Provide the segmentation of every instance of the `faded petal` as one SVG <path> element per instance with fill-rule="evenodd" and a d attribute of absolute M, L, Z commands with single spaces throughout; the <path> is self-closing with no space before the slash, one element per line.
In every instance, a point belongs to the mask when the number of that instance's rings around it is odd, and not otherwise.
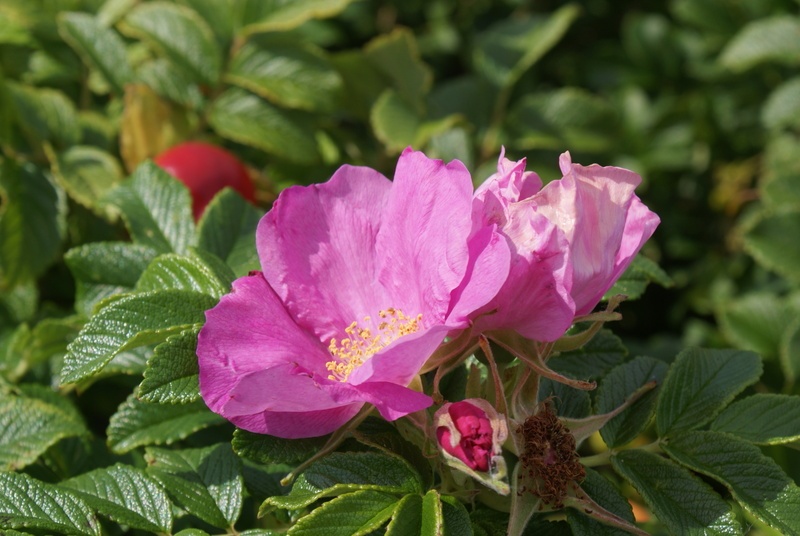
<path fill-rule="evenodd" d="M 406 312 L 422 312 L 428 322 L 442 322 L 449 308 L 451 292 L 460 285 L 469 261 L 467 240 L 471 233 L 472 182 L 469 173 L 461 162 L 455 161 L 445 164 L 441 161 L 427 158 L 423 153 L 406 149 L 399 159 L 390 195 L 385 208 L 383 224 L 378 234 L 376 250 L 380 265 L 378 281 L 387 289 L 394 305 Z"/>
<path fill-rule="evenodd" d="M 637 251 L 653 233 L 659 221 L 658 217 L 643 205 L 633 192 L 641 181 L 640 176 L 631 171 L 617 167 L 583 166 L 571 163 L 569 153 L 564 153 L 559 160 L 564 177 L 545 186 L 535 198 L 538 211 L 560 228 L 569 241 L 573 271 L 572 294 L 578 315 L 589 313 L 628 265 Z"/>
<path fill-rule="evenodd" d="M 375 284 L 379 274 L 375 259 L 375 245 L 391 184 L 386 178 L 374 170 L 364 167 L 342 166 L 327 183 L 306 187 L 296 186 L 285 190 L 259 224 L 257 232 L 257 246 L 264 275 L 299 324 L 318 335 L 322 341 L 341 334 L 342 330 L 351 323 L 376 312 L 385 305 L 381 287 Z"/>

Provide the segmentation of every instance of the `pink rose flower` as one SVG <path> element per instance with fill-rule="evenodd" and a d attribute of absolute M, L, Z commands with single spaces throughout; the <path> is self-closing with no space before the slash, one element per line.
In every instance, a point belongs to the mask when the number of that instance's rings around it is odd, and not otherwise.
<path fill-rule="evenodd" d="M 513 163 L 500 155 L 497 171 L 475 191 L 473 208 L 476 229 L 494 224 L 506 238 L 511 250 L 510 274 L 496 298 L 476 315 L 476 327 L 482 331 L 502 329 L 515 331 L 527 338 L 542 341 L 555 341 L 569 328 L 575 317 L 591 312 L 628 266 L 658 225 L 660 219 L 644 205 L 634 193 L 642 178 L 631 171 L 615 167 L 573 165 L 567 152 L 561 155 L 560 164 L 563 178 L 543 186 L 536 173 L 525 172 L 525 159 Z"/>
<path fill-rule="evenodd" d="M 459 161 L 446 164 L 407 149 L 399 160 L 393 182 L 370 168 L 343 166 L 324 184 L 286 189 L 258 225 L 256 243 L 263 271 L 234 281 L 232 292 L 206 313 L 206 322 L 198 337 L 200 391 L 208 407 L 245 430 L 288 438 L 320 436 L 334 431 L 353 417 L 366 402 L 375 406 L 384 418 L 393 420 L 431 405 L 430 397 L 406 387 L 447 334 L 468 327 L 470 314 L 493 298 L 508 275 L 509 251 L 504 239 L 491 226 L 473 232 L 471 217 L 472 187 L 470 175 Z M 476 270 L 483 274 L 479 281 L 469 277 Z"/>

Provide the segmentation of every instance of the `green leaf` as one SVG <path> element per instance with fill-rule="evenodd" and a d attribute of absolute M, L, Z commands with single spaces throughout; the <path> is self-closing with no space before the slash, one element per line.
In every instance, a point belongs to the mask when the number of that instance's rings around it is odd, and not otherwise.
<path fill-rule="evenodd" d="M 241 462 L 234 454 L 228 444 L 218 444 L 213 446 L 198 449 L 168 450 L 156 448 L 148 448 L 146 454 L 148 465 L 147 471 L 164 485 L 170 495 L 181 507 L 209 524 L 222 528 L 232 527 L 238 518 L 241 510 L 244 490 L 241 472 Z"/>
<path fill-rule="evenodd" d="M 795 317 L 784 332 L 779 349 L 779 356 L 782 370 L 785 376 L 786 384 L 793 385 L 800 376 L 800 317 Z"/>
<path fill-rule="evenodd" d="M 670 368 L 660 393 L 656 415 L 658 433 L 660 437 L 682 430 L 687 430 L 699 427 L 713 419 L 734 397 L 746 387 L 756 381 L 762 372 L 762 365 L 759 357 L 755 353 L 733 350 L 687 349 L 679 354 Z"/>
<path fill-rule="evenodd" d="M 509 18 L 495 24 L 477 36 L 474 58 L 476 70 L 497 86 L 504 88 L 514 85 L 521 76 L 561 39 L 578 15 L 580 9 L 574 4 L 569 4 L 547 16 L 523 17 Z"/>
<path fill-rule="evenodd" d="M 390 81 L 398 96 L 409 106 L 419 114 L 422 110 L 422 104 L 425 94 L 429 91 L 433 77 L 430 68 L 422 61 L 413 32 L 404 28 L 399 28 L 386 35 L 378 36 L 365 46 L 364 55 L 373 67 L 386 77 Z"/>
<path fill-rule="evenodd" d="M 404 536 L 414 534 L 421 534 L 422 516 L 422 497 L 417 494 L 411 494 L 403 497 L 397 504 L 392 518 L 387 527 L 385 536 Z"/>
<path fill-rule="evenodd" d="M 395 496 L 371 490 L 360 490 L 354 492 L 341 495 L 327 502 L 309 514 L 299 519 L 293 527 L 286 533 L 290 536 L 340 536 L 363 535 L 369 534 L 383 525 L 394 513 L 399 503 Z"/>
<path fill-rule="evenodd" d="M 596 502 L 602 507 L 630 523 L 635 525 L 635 521 L 630 503 L 611 482 L 592 469 L 586 467 L 586 477 L 580 487 Z M 606 536 L 628 534 L 620 529 L 603 524 L 587 515 L 582 511 L 570 508 L 566 513 L 569 524 L 575 536 Z"/>
<path fill-rule="evenodd" d="M 100 149 L 89 146 L 73 146 L 65 151 L 52 155 L 51 161 L 54 176 L 70 197 L 85 207 L 103 215 L 99 205 L 100 200 L 122 180 L 123 172 L 119 161 L 109 153 Z"/>
<path fill-rule="evenodd" d="M 416 472 L 422 479 L 423 490 L 433 485 L 433 473 L 430 461 L 415 444 L 405 438 L 395 426 L 382 419 L 374 418 L 368 418 L 351 433 L 355 439 L 361 443 L 382 451 L 386 454 L 399 457 L 408 464 L 409 468 Z"/>
<path fill-rule="evenodd" d="M 25 339 L 24 347 L 14 348 L 26 365 L 26 369 L 46 361 L 54 357 L 63 357 L 67 351 L 67 346 L 78 334 L 83 324 L 82 320 L 75 316 L 62 318 L 47 318 L 36 324 L 30 332 L 30 336 Z"/>
<path fill-rule="evenodd" d="M 800 489 L 780 468 L 773 460 L 763 455 L 758 448 L 727 434 L 708 431 L 695 431 L 678 434 L 662 447 L 672 458 L 691 469 L 716 479 L 726 486 L 741 505 L 753 515 L 783 533 L 794 534 L 800 532 Z"/>
<path fill-rule="evenodd" d="M 446 536 L 472 536 L 473 532 L 469 515 L 463 503 L 454 497 L 449 495 L 445 495 L 440 497 L 442 507 L 443 525 L 443 534 Z"/>
<path fill-rule="evenodd" d="M 759 218 L 755 218 L 752 223 L 745 228 L 744 247 L 755 259 L 759 264 L 795 281 L 800 281 L 800 253 L 793 238 L 800 233 L 800 211 L 793 210 L 774 213 L 765 213 Z"/>
<path fill-rule="evenodd" d="M 60 534 L 100 536 L 101 532 L 99 522 L 87 505 L 71 493 L 34 479 L 24 474 L 0 472 L 0 488 L 3 492 L 0 496 L 0 528 L 27 528 Z"/>
<path fill-rule="evenodd" d="M 108 445 L 114 453 L 122 454 L 142 445 L 169 444 L 184 438 L 201 429 L 224 422 L 222 418 L 208 410 L 202 401 L 183 405 L 171 405 L 153 404 L 140 401 L 132 394 L 119 408 L 117 412 L 111 417 L 107 431 Z"/>
<path fill-rule="evenodd" d="M 76 310 L 89 317 L 95 305 L 109 296 L 133 290 L 140 276 L 149 264 L 157 256 L 157 251 L 147 246 L 121 242 L 93 242 L 69 250 L 64 258 L 76 282 Z"/>
<path fill-rule="evenodd" d="M 213 199 L 206 208 L 198 224 L 197 233 L 197 246 L 210 252 L 222 259 L 232 268 L 237 277 L 245 276 L 249 271 L 260 269 L 260 264 L 255 244 L 255 231 L 263 212 L 246 201 L 232 189 L 226 188 Z"/>
<path fill-rule="evenodd" d="M 0 470 L 17 470 L 31 464 L 49 448 L 63 438 L 89 434 L 80 418 L 76 419 L 69 411 L 37 399 L 0 391 Z"/>
<path fill-rule="evenodd" d="M 160 485 L 140 470 L 126 465 L 118 464 L 111 467 L 99 469 L 86 473 L 63 482 L 59 485 L 68 488 L 100 514 L 116 522 L 130 527 L 153 532 L 170 533 L 172 525 L 172 506 Z"/>
<path fill-rule="evenodd" d="M 743 71 L 759 64 L 769 62 L 777 62 L 790 65 L 800 65 L 800 21 L 795 16 L 781 15 L 751 22 L 742 28 L 727 45 L 720 55 L 719 61 L 723 66 L 736 71 Z"/>
<path fill-rule="evenodd" d="M 264 502 L 259 510 L 260 516 L 275 508 L 297 510 L 306 507 L 321 498 L 359 490 L 373 490 L 391 494 L 421 493 L 422 489 L 419 475 L 412 471 L 405 462 L 396 457 L 374 452 L 352 452 L 342 453 L 336 452 L 315 462 L 301 475 L 295 481 L 291 491 L 288 495 L 271 497 Z"/>
<path fill-rule="evenodd" d="M 414 145 L 419 130 L 422 124 L 413 107 L 400 97 L 395 90 L 387 89 L 376 102 L 372 109 L 370 116 L 370 123 L 377 138 L 393 153 L 399 153 L 406 147 Z"/>
<path fill-rule="evenodd" d="M 795 77 L 781 84 L 774 90 L 770 94 L 762 108 L 761 115 L 761 121 L 764 126 L 769 129 L 774 129 L 786 127 L 796 127 L 800 125 L 798 121 L 798 116 L 800 116 L 800 77 Z"/>
<path fill-rule="evenodd" d="M 162 253 L 174 252 L 184 254 L 194 238 L 195 227 L 191 209 L 191 198 L 185 186 L 162 169 L 151 162 L 145 162 L 136 169 L 131 177 L 107 195 L 106 201 L 118 207 L 135 242 L 152 247 Z"/>
<path fill-rule="evenodd" d="M 342 88 L 342 81 L 341 77 L 321 50 L 314 46 L 281 34 L 260 36 L 248 42 L 236 53 L 225 76 L 225 81 L 249 90 L 280 106 L 313 111 L 331 111 L 336 108 Z"/>
<path fill-rule="evenodd" d="M 84 327 L 76 339 L 69 345 L 61 375 L 61 383 L 73 383 L 90 377 L 98 372 L 115 356 L 124 350 L 165 341 L 169 335 L 178 333 L 195 324 L 202 324 L 205 318 L 204 312 L 214 306 L 217 300 L 207 295 L 185 290 L 163 290 L 120 297 L 99 310 Z"/>
<path fill-rule="evenodd" d="M 6 325 L 17 324 L 31 320 L 35 314 L 37 310 L 39 302 L 39 292 L 38 287 L 35 281 L 29 281 L 15 286 L 0 294 L 0 322 L 6 323 Z"/>
<path fill-rule="evenodd" d="M 278 108 L 257 96 L 237 88 L 232 88 L 220 95 L 211 106 L 209 113 L 209 122 L 220 136 L 257 148 L 294 162 L 306 164 L 316 162 L 318 158 L 316 142 L 308 117 L 300 112 Z"/>
<path fill-rule="evenodd" d="M 640 356 L 633 360 L 617 367 L 604 377 L 597 390 L 595 400 L 595 413 L 599 414 L 611 412 L 624 403 L 627 398 L 646 383 L 654 381 L 661 385 L 669 367 L 663 362 L 652 358 Z M 654 413 L 658 390 L 658 386 L 644 395 L 631 406 L 610 420 L 600 431 L 602 438 L 610 448 L 620 447 L 635 439 L 648 425 Z"/>
<path fill-rule="evenodd" d="M 555 381 L 548 378 L 541 378 L 538 396 L 540 402 L 551 397 L 556 413 L 561 417 L 580 419 L 590 416 L 591 411 L 591 402 L 590 397 L 587 391 L 572 388 L 560 382 Z"/>
<path fill-rule="evenodd" d="M 77 112 L 74 105 L 70 99 L 58 90 L 37 88 L 9 82 L 7 85 L 20 127 L 32 140 L 32 145 L 38 146 L 45 141 L 49 141 L 60 147 L 66 147 L 78 143 L 81 135 Z"/>
<path fill-rule="evenodd" d="M 152 356 L 148 361 L 143 380 L 139 387 L 138 395 L 141 401 L 165 404 L 183 404 L 196 401 L 200 399 L 198 379 L 199 370 L 196 352 L 198 327 L 194 327 L 168 338 L 165 342 L 157 346 Z"/>
<path fill-rule="evenodd" d="M 207 23 L 214 33 L 220 48 L 224 50 L 228 49 L 233 36 L 235 20 L 234 19 L 234 11 L 232 4 L 229 0 L 180 0 L 180 3 L 186 5 L 200 15 Z"/>
<path fill-rule="evenodd" d="M 711 424 L 711 430 L 732 434 L 752 443 L 763 444 L 778 444 L 790 442 L 800 439 L 800 397 L 786 395 L 761 393 L 753 395 L 744 399 L 736 401 L 726 408 Z"/>
<path fill-rule="evenodd" d="M 260 32 L 291 30 L 310 20 L 331 17 L 341 12 L 353 0 L 244 0 L 239 3 L 238 19 L 244 27 L 239 31 L 239 36 L 243 37 Z"/>
<path fill-rule="evenodd" d="M 608 330 L 602 330 L 580 349 L 556 355 L 547 363 L 554 370 L 565 375 L 580 379 L 591 380 L 600 378 L 624 360 L 627 354 L 627 350 L 621 340 Z"/>
<path fill-rule="evenodd" d="M 65 224 L 65 205 L 63 196 L 40 170 L 31 164 L 17 165 L 10 159 L 0 160 L 0 277 L 6 289 L 31 280 L 41 275 L 54 259 L 61 245 Z"/>
<path fill-rule="evenodd" d="M 740 348 L 760 353 L 765 359 L 775 358 L 778 354 L 781 340 L 791 318 L 783 301 L 774 294 L 767 292 L 760 292 L 740 296 L 734 301 L 722 305 L 717 315 L 720 326 L 727 339 Z"/>
<path fill-rule="evenodd" d="M 545 149 L 559 150 L 569 146 L 571 151 L 592 152 L 610 149 L 613 142 L 608 136 L 609 125 L 613 125 L 616 119 L 615 111 L 606 99 L 597 96 L 581 88 L 568 87 L 546 92 L 526 95 L 517 102 L 509 114 L 509 127 L 514 133 L 514 146 L 524 150 Z"/>
<path fill-rule="evenodd" d="M 422 519 L 420 535 L 438 535 L 443 533 L 443 518 L 442 505 L 439 494 L 436 490 L 431 489 L 423 496 L 422 503 Z"/>
<path fill-rule="evenodd" d="M 656 283 L 663 287 L 668 288 L 673 286 L 673 281 L 656 263 L 643 255 L 639 254 L 634 259 L 632 263 L 609 291 L 605 294 L 604 299 L 607 300 L 614 296 L 621 294 L 626 296 L 630 300 L 634 300 L 641 297 L 649 283 Z"/>
<path fill-rule="evenodd" d="M 800 171 L 800 163 L 795 156 L 800 148 L 800 141 L 793 134 L 781 133 L 770 137 L 765 147 L 763 163 L 763 181 L 760 185 L 760 193 L 765 207 L 778 212 L 796 210 L 800 209 L 800 183 L 796 179 Z M 745 230 L 749 226 L 743 225 Z"/>
<path fill-rule="evenodd" d="M 104 26 L 93 16 L 86 13 L 71 12 L 61 12 L 58 17 L 59 32 L 66 42 L 80 55 L 84 62 L 101 73 L 103 77 L 117 95 L 122 95 L 126 84 L 133 81 L 133 73 L 128 60 L 125 45 L 120 36 L 112 29 Z"/>
<path fill-rule="evenodd" d="M 628 481 L 642 496 L 658 518 L 673 534 L 700 535 L 719 535 L 742 534 L 742 529 L 732 512 L 729 504 L 724 500 L 707 484 L 683 468 L 666 459 L 642 450 L 633 449 L 617 453 L 611 459 L 614 469 Z"/>
<path fill-rule="evenodd" d="M 291 464 L 301 462 L 308 459 L 324 446 L 330 436 L 296 439 L 287 439 L 261 434 L 257 434 L 240 429 L 236 429 L 233 435 L 232 446 L 234 450 L 238 455 L 263 465 L 286 463 Z"/>
<path fill-rule="evenodd" d="M 193 9 L 164 2 L 152 2 L 138 5 L 126 17 L 124 30 L 151 43 L 178 67 L 193 77 L 195 81 L 215 86 L 220 76 L 221 62 L 221 53 L 213 33 L 206 22 Z"/>
<path fill-rule="evenodd" d="M 331 60 L 343 79 L 344 87 L 342 98 L 342 108 L 349 114 L 363 120 L 367 120 L 374 104 L 378 98 L 388 86 L 388 82 L 378 68 L 372 64 L 365 54 L 360 50 L 346 50 L 332 55 Z"/>
<path fill-rule="evenodd" d="M 136 292 L 147 292 L 168 289 L 186 290 L 204 294 L 218 299 L 230 291 L 230 285 L 235 277 L 228 266 L 218 258 L 212 254 L 204 252 L 193 251 L 190 256 L 183 256 L 175 254 L 166 254 L 155 258 L 143 273 L 136 285 Z"/>
<path fill-rule="evenodd" d="M 162 58 L 157 58 L 143 63 L 138 67 L 137 74 L 139 79 L 159 95 L 179 104 L 189 109 L 198 110 L 203 106 L 204 98 L 199 86 L 193 82 L 192 77 L 176 67 L 167 60 Z"/>

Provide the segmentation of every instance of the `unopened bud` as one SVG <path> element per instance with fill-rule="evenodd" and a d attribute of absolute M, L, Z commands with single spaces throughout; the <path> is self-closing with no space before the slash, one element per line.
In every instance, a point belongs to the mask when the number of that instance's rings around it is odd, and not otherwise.
<path fill-rule="evenodd" d="M 507 471 L 505 460 L 502 455 L 502 445 L 508 436 L 508 431 L 505 417 L 499 414 L 487 401 L 480 399 L 471 399 L 463 401 L 445 404 L 435 413 L 434 422 L 436 437 L 443 455 L 449 466 L 468 474 L 501 494 L 508 494 Z"/>

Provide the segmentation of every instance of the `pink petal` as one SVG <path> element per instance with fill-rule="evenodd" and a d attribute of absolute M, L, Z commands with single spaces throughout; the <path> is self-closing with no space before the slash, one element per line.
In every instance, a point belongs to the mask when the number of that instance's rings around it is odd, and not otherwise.
<path fill-rule="evenodd" d="M 376 407 L 384 419 L 392 421 L 428 407 L 432 405 L 433 401 L 430 397 L 422 393 L 392 383 L 382 382 L 369 382 L 356 386 L 363 399 Z"/>
<path fill-rule="evenodd" d="M 498 329 L 511 329 L 530 339 L 545 341 L 552 341 L 561 337 L 572 322 L 574 309 L 569 291 L 570 273 L 568 246 L 563 234 L 546 218 L 536 213 L 535 206 L 530 200 L 510 205 L 509 220 L 503 230 L 512 249 L 510 272 L 505 284 L 493 301 L 484 308 L 484 313 L 475 320 L 476 329 L 482 331 Z"/>
<path fill-rule="evenodd" d="M 495 224 L 481 229 L 469 240 L 470 260 L 464 280 L 459 288 L 453 292 L 451 310 L 448 315 L 447 323 L 451 326 L 458 326 L 465 325 L 473 313 L 485 305 L 495 297 L 507 279 L 510 268 L 511 253 L 505 237 L 498 232 Z"/>
<path fill-rule="evenodd" d="M 642 179 L 636 173 L 620 168 L 594 165 L 586 167 L 571 163 L 568 152 L 561 156 L 560 163 L 564 178 L 550 183 L 536 196 L 538 211 L 546 216 L 562 230 L 569 240 L 573 267 L 572 294 L 578 315 L 590 312 L 627 266 L 643 243 L 651 236 L 658 223 L 658 218 L 640 203 L 633 191 Z"/>
<path fill-rule="evenodd" d="M 311 369 L 324 370 L 324 363 L 330 357 L 318 340 L 295 324 L 278 298 L 261 275 L 257 274 L 234 281 L 232 292 L 222 298 L 217 306 L 206 312 L 206 322 L 199 334 L 197 350 L 199 369 L 200 392 L 209 407 L 219 413 L 228 400 L 229 395 L 242 376 L 278 365 L 292 363 Z"/>
<path fill-rule="evenodd" d="M 392 297 L 392 303 L 407 314 L 424 313 L 427 322 L 441 322 L 449 308 L 451 291 L 460 285 L 468 264 L 467 240 L 471 232 L 471 211 L 472 186 L 470 174 L 458 160 L 445 165 L 441 161 L 429 159 L 421 153 L 406 149 L 399 159 L 391 192 L 386 207 L 382 226 L 378 234 L 376 247 L 377 255 L 380 260 L 379 280 Z"/>
<path fill-rule="evenodd" d="M 259 224 L 257 232 L 257 247 L 265 276 L 300 325 L 314 332 L 323 341 L 340 334 L 352 322 L 377 313 L 380 307 L 388 307 L 380 286 L 374 284 L 378 277 L 375 255 L 375 244 L 391 183 L 378 172 L 364 167 L 342 166 L 327 183 L 305 187 L 293 187 L 285 190 Z"/>
<path fill-rule="evenodd" d="M 332 396 L 327 384 L 332 383 L 323 376 L 314 376 L 301 367 L 291 363 L 285 363 L 242 375 L 236 385 L 230 392 L 221 412 L 226 418 L 269 411 L 284 412 L 298 412 L 323 410 L 348 404 L 358 400 L 352 398 L 342 402 L 342 397 Z M 337 388 L 343 384 L 335 382 Z"/>
<path fill-rule="evenodd" d="M 515 162 L 504 158 L 504 147 L 498 160 L 498 171 L 483 182 L 475 191 L 474 198 L 473 211 L 482 218 L 476 223 L 484 225 L 494 223 L 502 226 L 506 220 L 506 210 L 509 204 L 527 199 L 537 193 L 542 188 L 542 181 L 536 173 L 525 171 L 526 159 Z"/>
<path fill-rule="evenodd" d="M 372 382 L 389 382 L 403 386 L 408 385 L 417 374 L 425 362 L 442 342 L 450 330 L 448 326 L 439 324 L 401 337 L 393 343 L 376 353 L 358 368 L 351 373 L 347 382 L 354 385 L 360 385 Z"/>
<path fill-rule="evenodd" d="M 238 427 L 256 433 L 291 439 L 322 436 L 334 432 L 357 414 L 362 404 L 352 404 L 324 410 L 305 412 L 265 412 L 256 414 L 233 417 L 228 420 Z"/>

